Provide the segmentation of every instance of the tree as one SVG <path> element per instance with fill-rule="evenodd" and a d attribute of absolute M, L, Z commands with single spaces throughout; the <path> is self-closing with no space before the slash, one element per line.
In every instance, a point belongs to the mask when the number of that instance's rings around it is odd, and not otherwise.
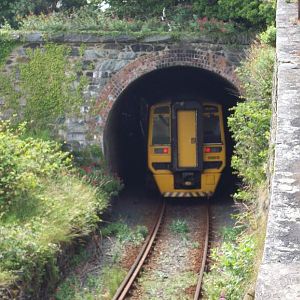
<path fill-rule="evenodd" d="M 86 0 L 37 0 L 33 1 L 25 0 L 0 0 L 0 26 L 8 22 L 12 27 L 17 28 L 19 19 L 26 16 L 30 14 L 51 13 L 61 7 L 61 9 L 68 9 L 81 7 L 87 3 Z"/>
<path fill-rule="evenodd" d="M 171 9 L 175 7 L 180 4 L 192 4 L 195 0 L 146 0 L 142 1 L 136 0 L 103 0 L 105 1 L 94 0 L 93 3 L 98 4 L 104 3 L 108 4 L 112 13 L 121 18 L 134 18 L 145 19 L 156 16 L 161 16 L 164 8 Z"/>

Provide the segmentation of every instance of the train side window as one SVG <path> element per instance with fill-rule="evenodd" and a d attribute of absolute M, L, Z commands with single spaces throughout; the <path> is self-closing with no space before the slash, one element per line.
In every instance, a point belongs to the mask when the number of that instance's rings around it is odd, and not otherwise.
<path fill-rule="evenodd" d="M 170 144 L 170 119 L 169 114 L 154 114 L 153 119 L 153 128 L 152 141 L 152 145 L 159 145 Z"/>
<path fill-rule="evenodd" d="M 204 115 L 203 123 L 204 125 L 204 143 L 221 143 L 221 138 L 220 123 L 219 116 L 209 115 Z"/>

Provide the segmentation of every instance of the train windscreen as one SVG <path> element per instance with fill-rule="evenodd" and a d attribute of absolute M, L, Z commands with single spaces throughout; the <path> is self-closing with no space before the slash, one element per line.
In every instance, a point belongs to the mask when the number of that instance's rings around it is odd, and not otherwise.
<path fill-rule="evenodd" d="M 160 113 L 156 111 L 154 112 L 153 123 L 153 124 L 152 145 L 159 145 L 170 144 L 170 115 L 166 113 Z"/>
<path fill-rule="evenodd" d="M 221 143 L 221 139 L 220 124 L 219 116 L 209 115 L 204 116 L 203 122 L 204 126 L 204 143 Z"/>

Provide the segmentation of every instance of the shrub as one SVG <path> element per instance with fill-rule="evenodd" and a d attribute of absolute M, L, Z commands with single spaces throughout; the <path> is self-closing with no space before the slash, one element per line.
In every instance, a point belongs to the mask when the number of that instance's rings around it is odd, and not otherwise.
<path fill-rule="evenodd" d="M 275 47 L 276 45 L 276 27 L 274 25 L 270 25 L 266 30 L 267 31 L 262 32 L 259 36 L 259 37 L 262 42 L 263 43 L 270 46 Z"/>
<path fill-rule="evenodd" d="M 111 13 L 116 15 L 121 18 L 137 18 L 146 20 L 148 17 L 161 16 L 164 7 L 168 8 L 173 6 L 181 1 L 166 0 L 160 1 L 162 0 L 146 0 L 142 1 L 130 0 L 126 1 L 118 0 L 107 0 L 105 2 L 109 5 Z M 96 5 L 104 1 L 92 0 L 94 1 L 90 1 Z"/>
<path fill-rule="evenodd" d="M 221 0 L 215 1 L 203 0 L 193 2 L 194 9 L 200 18 L 201 17 L 216 18 L 220 20 L 226 21 L 230 20 L 240 24 L 249 28 L 254 26 L 258 28 L 260 27 L 264 27 L 268 24 L 272 24 L 275 18 L 275 1 L 273 0 L 268 1 L 258 0 Z"/>
<path fill-rule="evenodd" d="M 105 34 L 114 35 L 124 33 L 134 34 L 140 36 L 144 36 L 148 34 L 158 33 L 173 32 L 175 37 L 177 33 L 188 32 L 202 34 L 207 34 L 213 32 L 219 32 L 223 35 L 229 33 L 239 33 L 242 31 L 254 31 L 252 27 L 258 28 L 258 25 L 247 27 L 243 21 L 238 22 L 239 18 L 222 17 L 222 15 L 218 14 L 218 10 L 223 12 L 225 8 L 215 8 L 213 13 L 205 13 L 200 9 L 191 5 L 181 4 L 170 6 L 162 6 L 160 2 L 161 10 L 157 13 L 146 14 L 138 15 L 131 16 L 131 13 L 127 16 L 118 13 L 112 8 L 108 11 L 104 12 L 92 6 L 86 6 L 74 11 L 54 12 L 47 15 L 43 14 L 37 15 L 29 15 L 20 20 L 20 29 L 29 31 L 34 30 L 49 32 L 63 31 L 82 32 L 95 32 Z M 164 7 L 165 17 L 162 19 L 162 13 Z M 139 5 L 130 7 L 134 9 Z M 205 5 L 206 8 L 210 6 Z M 153 6 L 151 10 L 153 13 Z"/>
<path fill-rule="evenodd" d="M 111 197 L 116 196 L 122 189 L 124 185 L 119 177 L 115 174 L 111 174 L 108 170 L 108 166 L 106 165 L 102 151 L 99 145 L 89 145 L 82 149 L 73 152 L 75 159 L 76 164 L 80 169 L 80 173 L 86 181 L 104 191 Z"/>
<path fill-rule="evenodd" d="M 56 177 L 64 168 L 66 172 L 70 166 L 70 160 L 67 153 L 58 151 L 59 145 L 54 142 L 47 142 L 30 138 L 22 139 L 20 137 L 25 131 L 24 123 L 15 130 L 11 129 L 9 122 L 0 122 L 0 174 L 0 205 L 2 214 L 8 211 L 11 206 L 22 205 L 22 202 L 31 197 L 32 193 L 41 186 L 41 179 L 49 177 Z"/>
<path fill-rule="evenodd" d="M 270 103 L 271 98 L 272 94 L 273 76 L 274 69 L 275 51 L 272 47 L 258 43 L 254 43 L 248 52 L 247 57 L 242 63 L 240 67 L 237 69 L 237 73 L 241 82 L 243 90 L 243 97 L 248 100 L 253 100 L 264 101 Z"/>
<path fill-rule="evenodd" d="M 243 181 L 247 184 L 253 185 L 262 183 L 266 179 L 265 166 L 268 156 L 269 137 L 271 112 L 270 104 L 265 102 L 252 100 L 240 103 L 233 109 L 233 115 L 228 118 L 228 124 L 233 134 L 233 137 L 236 142 L 234 154 L 232 158 L 232 167 L 238 171 L 238 175 L 243 178 Z"/>
<path fill-rule="evenodd" d="M 27 0 L 15 0 L 11 1 L 0 1 L 0 26 L 4 23 L 8 23 L 12 26 L 16 28 L 18 27 L 18 22 L 20 18 L 25 16 L 29 14 L 39 14 L 43 12 L 53 11 L 58 9 L 57 5 L 57 1 L 47 0 L 25 1 Z M 80 7 L 86 4 L 86 0 L 65 0 L 60 2 L 62 9 L 76 8 Z"/>
<path fill-rule="evenodd" d="M 233 113 L 228 119 L 228 124 L 231 132 L 236 143 L 234 147 L 234 154 L 232 158 L 232 166 L 237 172 L 238 176 L 242 178 L 243 186 L 234 196 L 238 199 L 248 201 L 252 201 L 255 197 L 255 189 L 265 181 L 266 177 L 266 167 L 268 156 L 270 128 L 271 108 L 271 99 L 273 78 L 274 62 L 274 49 L 269 46 L 258 44 L 254 44 L 251 48 L 247 58 L 238 69 L 238 73 L 244 92 L 244 96 L 247 100 L 239 103 L 232 109 Z"/>

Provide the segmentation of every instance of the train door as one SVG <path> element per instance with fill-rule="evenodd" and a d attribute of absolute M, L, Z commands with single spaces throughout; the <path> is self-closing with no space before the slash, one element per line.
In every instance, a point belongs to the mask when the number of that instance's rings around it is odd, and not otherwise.
<path fill-rule="evenodd" d="M 197 167 L 197 150 L 196 146 L 197 146 L 196 140 L 197 132 L 197 112 L 194 108 L 194 110 L 177 110 L 177 125 L 178 139 L 177 143 L 178 153 L 178 167 L 182 168 Z"/>
<path fill-rule="evenodd" d="M 174 189 L 192 189 L 201 188 L 201 173 L 203 169 L 203 141 L 202 118 L 202 105 L 197 102 L 177 102 L 172 105 L 172 162 L 174 174 Z"/>

